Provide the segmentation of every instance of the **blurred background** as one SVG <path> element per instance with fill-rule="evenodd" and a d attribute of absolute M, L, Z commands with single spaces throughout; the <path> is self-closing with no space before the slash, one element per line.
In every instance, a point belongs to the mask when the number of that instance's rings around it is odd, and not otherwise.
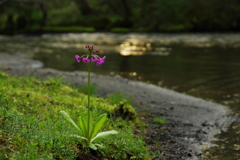
<path fill-rule="evenodd" d="M 240 31 L 240 0 L 234 0 L 166 0 L 96 0 L 0 0 L 0 33 L 7 33 L 37 32 L 46 31 L 56 32 L 67 31 L 111 31 L 124 32 L 128 31 L 143 32 L 154 32 L 158 31 L 165 32 L 200 31 Z"/>
<path fill-rule="evenodd" d="M 100 56 L 107 56 L 105 64 L 94 68 L 93 73 L 112 76 L 120 76 L 125 78 L 149 83 L 228 106 L 234 116 L 240 116 L 240 0 L 234 0 L 113 0 L 0 0 L 0 54 L 10 54 L 16 56 L 25 56 L 42 62 L 45 67 L 66 71 L 87 71 L 87 66 L 76 63 L 74 55 L 81 55 L 87 53 L 84 47 L 88 45 L 94 45 L 96 49 L 100 50 Z M 240 124 L 239 120 L 230 126 L 228 130 L 216 136 L 215 147 L 205 152 L 211 159 L 224 160 L 235 160 L 240 158 Z"/>

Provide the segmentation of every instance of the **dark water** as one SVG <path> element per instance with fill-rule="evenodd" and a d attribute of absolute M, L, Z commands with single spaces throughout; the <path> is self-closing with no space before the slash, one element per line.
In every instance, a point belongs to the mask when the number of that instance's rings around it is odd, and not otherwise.
<path fill-rule="evenodd" d="M 92 68 L 94 73 L 114 76 L 118 75 L 130 79 L 138 80 L 154 84 L 208 100 L 223 104 L 229 107 L 234 115 L 240 115 L 240 34 L 144 34 L 125 34 L 93 33 L 91 34 L 60 34 L 54 35 L 30 36 L 0 37 L 0 53 L 25 54 L 43 62 L 46 67 L 67 71 L 86 71 L 86 65 L 82 64 L 76 64 L 74 56 L 76 54 L 81 55 L 86 54 L 85 45 L 94 45 L 96 49 L 100 50 L 100 56 L 107 56 L 105 64 L 97 67 Z M 214 143 L 220 146 L 212 148 L 208 151 L 212 159 L 226 160 L 231 159 L 240 159 L 240 123 L 236 122 L 225 132 L 216 136 L 219 140 Z"/>

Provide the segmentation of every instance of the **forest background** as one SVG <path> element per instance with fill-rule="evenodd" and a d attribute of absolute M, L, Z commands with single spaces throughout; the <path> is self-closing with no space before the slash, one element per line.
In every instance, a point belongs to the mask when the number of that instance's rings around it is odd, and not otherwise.
<path fill-rule="evenodd" d="M 125 32 L 204 32 L 215 32 L 240 31 L 240 0 L 154 0 L 72 0 L 0 0 L 0 34 L 7 34 L 31 33 L 52 32 L 81 32 L 85 31 L 89 32 L 100 31 Z"/>

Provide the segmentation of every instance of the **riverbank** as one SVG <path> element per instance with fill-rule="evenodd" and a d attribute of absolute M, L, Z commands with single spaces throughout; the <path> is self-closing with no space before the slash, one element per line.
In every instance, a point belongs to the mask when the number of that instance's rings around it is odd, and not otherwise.
<path fill-rule="evenodd" d="M 205 101 L 201 99 L 178 93 L 171 90 L 161 88 L 153 85 L 135 81 L 128 80 L 117 76 L 113 77 L 92 74 L 92 82 L 95 82 L 98 86 L 98 96 L 105 96 L 114 92 L 121 92 L 127 96 L 132 97 L 135 107 L 142 119 L 144 121 L 149 124 L 149 129 L 145 131 L 146 138 L 146 142 L 150 149 L 154 152 L 160 151 L 162 156 L 156 157 L 154 159 L 167 159 L 171 160 L 178 159 L 198 159 L 204 156 L 202 153 L 202 149 L 210 147 L 212 144 L 209 142 L 214 139 L 214 135 L 227 128 L 232 121 L 230 114 L 227 107 L 209 102 Z M 63 76 L 66 81 L 69 85 L 85 85 L 87 82 L 87 72 L 64 72 L 47 68 L 43 68 L 39 61 L 34 61 L 25 57 L 12 56 L 6 54 L 4 55 L 0 55 L 0 67 L 4 69 L 7 73 L 20 76 L 29 74 L 35 76 L 45 77 L 54 76 Z M 154 117 L 162 118 L 166 118 L 166 124 L 161 125 L 156 124 L 153 120 Z M 157 141 L 157 146 L 161 147 L 159 149 L 153 141 Z"/>

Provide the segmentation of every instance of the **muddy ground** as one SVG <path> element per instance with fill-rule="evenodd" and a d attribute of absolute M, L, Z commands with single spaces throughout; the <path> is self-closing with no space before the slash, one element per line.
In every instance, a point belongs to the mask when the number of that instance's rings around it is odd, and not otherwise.
<path fill-rule="evenodd" d="M 144 131 L 135 130 L 135 134 L 146 134 L 146 143 L 152 152 L 158 153 L 160 154 L 152 159 L 171 160 L 195 160 L 205 156 L 202 151 L 202 150 L 212 146 L 211 142 L 216 134 L 225 129 L 231 124 L 233 120 L 227 107 L 200 99 L 179 93 L 153 85 L 141 82 L 124 79 L 118 76 L 112 77 L 92 74 L 91 79 L 92 82 L 97 84 L 98 88 L 97 95 L 103 97 L 115 92 L 120 92 L 133 99 L 133 105 L 139 114 L 141 119 L 149 125 L 148 129 Z M 87 73 L 78 71 L 74 72 L 65 72 L 47 68 L 44 68 L 40 62 L 32 60 L 26 57 L 4 54 L 0 54 L 0 67 L 10 74 L 20 76 L 29 74 L 38 77 L 63 76 L 67 83 L 71 85 L 78 85 L 82 86 L 87 84 Z M 165 124 L 158 124 L 153 120 L 155 117 L 167 119 Z"/>

